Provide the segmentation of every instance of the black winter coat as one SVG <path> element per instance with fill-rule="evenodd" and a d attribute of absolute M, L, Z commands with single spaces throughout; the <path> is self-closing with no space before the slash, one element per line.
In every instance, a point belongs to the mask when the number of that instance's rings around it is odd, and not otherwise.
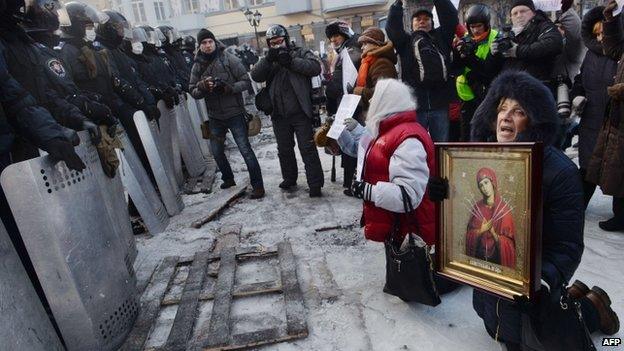
<path fill-rule="evenodd" d="M 404 29 L 403 16 L 403 7 L 395 3 L 390 7 L 386 27 L 387 36 L 393 43 L 400 60 L 401 70 L 401 79 L 414 88 L 416 95 L 419 110 L 447 110 L 451 101 L 456 100 L 455 79 L 450 73 L 446 82 L 442 87 L 434 89 L 422 86 L 418 81 L 417 74 L 419 68 L 414 55 L 414 44 L 418 32 L 407 33 Z M 433 0 L 440 22 L 440 27 L 431 30 L 429 34 L 437 48 L 445 55 L 446 67 L 451 67 L 451 46 L 458 20 L 458 12 L 450 0 Z"/>
<path fill-rule="evenodd" d="M 587 51 L 581 67 L 580 73 L 575 77 L 572 91 L 570 97 L 572 99 L 577 96 L 584 96 L 587 100 L 580 120 L 579 141 L 579 164 L 581 169 L 587 169 L 588 163 L 595 147 L 599 132 L 603 124 L 607 107 L 609 103 L 609 98 L 607 92 L 607 87 L 613 85 L 613 79 L 616 73 L 617 61 L 603 53 L 603 48 L 592 33 L 594 24 L 598 21 L 603 21 L 602 13 L 603 7 L 599 6 L 591 10 L 584 16 L 582 24 L 582 35 Z"/>
<path fill-rule="evenodd" d="M 510 70 L 525 71 L 542 81 L 549 82 L 554 78 L 554 73 L 555 65 L 558 55 L 562 53 L 563 49 L 563 38 L 554 24 L 542 11 L 538 10 L 535 15 L 529 22 L 526 27 L 521 33 L 517 35 L 515 41 L 518 45 L 516 54 L 517 58 L 510 58 L 506 60 L 503 67 L 503 71 Z"/>
<path fill-rule="evenodd" d="M 165 45 L 163 49 L 172 65 L 175 71 L 177 81 L 182 87 L 185 92 L 188 88 L 190 80 L 190 70 L 187 65 L 184 57 L 180 51 L 173 46 L 169 45 Z"/>
<path fill-rule="evenodd" d="M 325 93 L 327 98 L 328 112 L 330 115 L 335 114 L 344 93 L 343 88 L 343 63 L 341 57 L 338 55 L 337 59 L 331 79 L 326 82 L 326 86 Z M 362 53 L 361 46 L 358 42 L 358 36 L 355 35 L 345 41 L 342 47 L 337 54 L 339 55 L 343 50 L 347 50 L 349 57 L 358 71 L 361 63 L 361 57 Z"/>
<path fill-rule="evenodd" d="M 169 87 L 176 87 L 176 77 L 170 68 L 169 68 L 158 54 L 156 49 L 144 44 L 144 50 L 143 54 L 137 55 L 129 51 L 126 52 L 128 56 L 134 60 L 137 64 L 139 73 L 142 78 L 149 86 L 158 88 L 163 90 Z"/>

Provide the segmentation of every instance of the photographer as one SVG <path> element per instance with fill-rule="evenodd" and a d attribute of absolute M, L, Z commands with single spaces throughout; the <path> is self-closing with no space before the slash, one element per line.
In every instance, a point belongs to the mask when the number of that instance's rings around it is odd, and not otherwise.
<path fill-rule="evenodd" d="M 278 154 L 283 180 L 278 186 L 284 190 L 295 189 L 298 175 L 297 162 L 294 151 L 295 143 L 293 138 L 296 134 L 298 147 L 304 163 L 310 197 L 322 197 L 321 189 L 324 183 L 324 176 L 318 152 L 314 143 L 312 126 L 313 110 L 311 94 L 312 90 L 311 78 L 321 74 L 321 64 L 312 51 L 297 47 L 292 44 L 286 28 L 280 25 L 271 25 L 266 32 L 266 38 L 269 49 L 268 53 L 253 68 L 251 72 L 252 79 L 257 82 L 267 82 L 270 102 L 265 108 L 265 112 L 271 115 L 273 127 L 277 142 Z"/>
<path fill-rule="evenodd" d="M 470 136 L 470 122 L 475 111 L 485 96 L 492 80 L 500 71 L 503 62 L 502 58 L 491 54 L 490 48 L 499 33 L 490 27 L 491 14 L 488 6 L 481 4 L 474 4 L 467 10 L 465 19 L 468 32 L 464 37 L 460 39 L 454 49 L 454 55 L 457 64 L 463 67 L 463 74 L 457 77 L 456 82 L 457 94 L 462 101 L 461 118 L 461 141 L 468 141 Z"/>
<path fill-rule="evenodd" d="M 200 46 L 191 71 L 189 91 L 195 99 L 204 99 L 208 111 L 211 136 L 210 143 L 213 156 L 222 174 L 222 189 L 235 186 L 234 175 L 226 157 L 224 144 L 227 131 L 231 132 L 249 171 L 252 188 L 251 199 L 258 199 L 263 197 L 265 193 L 260 166 L 250 144 L 248 137 L 248 130 L 242 92 L 248 89 L 250 85 L 249 77 L 241 61 L 233 55 L 224 51 L 225 47 L 217 41 L 213 33 L 205 29 L 201 29 L 198 34 L 197 41 Z"/>
<path fill-rule="evenodd" d="M 491 46 L 491 53 L 500 54 L 506 58 L 503 67 L 503 71 L 511 70 L 527 72 L 547 85 L 555 97 L 556 82 L 554 78 L 555 61 L 563 49 L 563 38 L 558 29 L 545 13 L 536 9 L 532 0 L 516 0 L 512 2 L 511 9 L 512 33 L 505 29 L 497 40 Z"/>

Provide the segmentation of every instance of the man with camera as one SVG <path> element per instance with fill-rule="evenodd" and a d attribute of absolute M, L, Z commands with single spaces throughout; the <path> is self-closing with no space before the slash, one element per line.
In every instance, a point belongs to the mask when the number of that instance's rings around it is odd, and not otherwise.
<path fill-rule="evenodd" d="M 238 58 L 232 54 L 227 53 L 224 46 L 218 42 L 212 32 L 202 28 L 197 35 L 199 47 L 191 73 L 189 90 L 194 99 L 204 99 L 208 110 L 209 126 L 211 135 L 210 144 L 213 156 L 222 174 L 222 189 L 229 188 L 235 185 L 234 176 L 225 154 L 224 142 L 227 131 L 231 132 L 245 162 L 250 175 L 250 182 L 253 189 L 250 198 L 255 199 L 262 198 L 265 193 L 261 169 L 248 138 L 248 129 L 242 93 L 250 87 L 250 81 L 244 66 Z"/>
<path fill-rule="evenodd" d="M 470 137 L 470 124 L 473 115 L 485 96 L 492 80 L 499 72 L 502 67 L 503 60 L 501 56 L 492 55 L 490 51 L 491 46 L 495 41 L 498 35 L 498 31 L 490 27 L 491 14 L 488 6 L 481 4 L 475 4 L 468 9 L 465 15 L 465 20 L 468 33 L 458 41 L 454 49 L 454 55 L 457 64 L 463 67 L 463 74 L 457 77 L 456 82 L 457 93 L 462 102 L 461 119 L 461 141 L 468 141 Z"/>
<path fill-rule="evenodd" d="M 503 71 L 510 70 L 525 71 L 541 81 L 549 87 L 555 97 L 557 84 L 554 74 L 555 65 L 557 57 L 563 50 L 563 37 L 555 25 L 544 12 L 536 9 L 532 0 L 513 0 L 511 7 L 511 15 L 512 27 L 505 26 L 499 37 L 491 46 L 491 53 L 500 54 L 506 59 L 503 65 Z"/>
<path fill-rule="evenodd" d="M 260 60 L 253 68 L 251 72 L 252 79 L 257 82 L 267 82 L 268 95 L 266 100 L 261 107 L 265 113 L 270 114 L 277 143 L 278 154 L 283 180 L 278 186 L 283 189 L 290 190 L 295 189 L 298 175 L 297 162 L 294 151 L 296 135 L 299 150 L 304 163 L 310 197 L 322 197 L 321 189 L 324 183 L 324 176 L 318 152 L 313 140 L 313 133 L 312 124 L 313 118 L 312 89 L 311 78 L 319 75 L 321 71 L 320 61 L 312 51 L 298 47 L 291 43 L 288 33 L 285 27 L 281 25 L 271 25 L 266 32 L 266 39 L 269 49 L 267 55 Z M 256 107 L 259 104 L 257 96 Z"/>

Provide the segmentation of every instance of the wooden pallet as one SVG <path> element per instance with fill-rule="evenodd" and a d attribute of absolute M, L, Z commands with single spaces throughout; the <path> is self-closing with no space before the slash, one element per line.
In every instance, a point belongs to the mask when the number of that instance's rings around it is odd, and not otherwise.
<path fill-rule="evenodd" d="M 141 299 L 141 310 L 134 327 L 121 350 L 144 351 L 146 342 L 159 314 L 160 309 L 169 306 L 178 305 L 176 315 L 165 345 L 155 349 L 168 351 L 189 350 L 235 350 L 307 337 L 308 332 L 302 294 L 297 277 L 295 261 L 290 243 L 282 242 L 276 248 L 265 250 L 257 248 L 243 248 L 223 247 L 217 255 L 206 252 L 198 252 L 191 259 L 177 256 L 165 258 L 156 269 L 146 287 Z M 240 334 L 232 334 L 231 307 L 234 299 L 270 293 L 283 295 L 285 307 L 285 328 L 268 328 Z M 237 264 L 250 259 L 262 259 L 277 258 L 279 262 L 279 279 L 271 281 L 240 285 L 235 284 Z M 176 274 L 176 268 L 188 265 L 188 275 L 181 296 L 177 298 L 166 298 L 166 294 Z M 196 326 L 199 304 L 207 300 L 213 300 L 213 307 L 210 318 L 201 325 Z M 218 271 L 216 282 L 208 274 L 208 266 L 218 262 Z M 209 290 L 206 289 L 209 283 L 213 284 Z M 198 329 L 195 335 L 191 335 L 194 329 Z"/>

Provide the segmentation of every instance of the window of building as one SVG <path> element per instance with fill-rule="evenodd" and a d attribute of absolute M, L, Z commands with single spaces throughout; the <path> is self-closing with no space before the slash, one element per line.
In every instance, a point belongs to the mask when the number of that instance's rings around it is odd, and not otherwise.
<path fill-rule="evenodd" d="M 154 4 L 155 11 L 156 17 L 157 20 L 160 21 L 164 20 L 166 18 L 165 16 L 165 12 L 164 3 L 161 1 L 155 1 Z"/>
<path fill-rule="evenodd" d="M 135 22 L 139 22 L 139 23 L 148 21 L 147 20 L 147 19 L 145 11 L 144 4 L 142 0 L 133 0 L 131 4 L 132 6 L 133 13 L 135 20 Z"/>
<path fill-rule="evenodd" d="M 265 3 L 265 0 L 249 0 L 248 3 L 249 1 L 249 6 L 254 6 L 261 5 Z"/>
<path fill-rule="evenodd" d="M 242 6 L 242 5 L 239 0 L 224 0 L 224 10 L 233 10 L 237 9 Z"/>
<path fill-rule="evenodd" d="M 183 0 L 182 3 L 183 7 L 183 11 L 185 14 L 188 13 L 199 13 L 200 9 L 199 0 Z"/>

